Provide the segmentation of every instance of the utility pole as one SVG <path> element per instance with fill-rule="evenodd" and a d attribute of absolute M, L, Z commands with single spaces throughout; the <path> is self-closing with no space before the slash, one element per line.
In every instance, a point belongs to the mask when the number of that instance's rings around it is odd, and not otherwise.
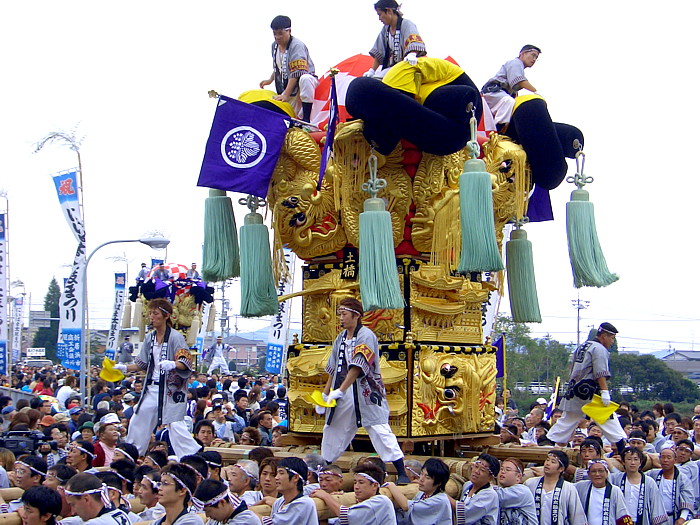
<path fill-rule="evenodd" d="M 579 296 L 577 293 L 577 297 L 575 300 L 571 300 L 572 305 L 577 311 L 577 349 L 580 345 L 580 326 L 581 310 L 588 308 L 590 304 L 590 301 L 581 301 Z"/>

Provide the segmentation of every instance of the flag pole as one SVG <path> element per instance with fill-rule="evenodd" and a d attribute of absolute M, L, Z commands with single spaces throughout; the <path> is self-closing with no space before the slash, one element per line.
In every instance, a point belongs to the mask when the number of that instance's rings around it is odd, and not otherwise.
<path fill-rule="evenodd" d="M 506 336 L 505 332 L 502 332 L 503 346 L 503 389 L 504 405 L 504 409 L 507 409 L 507 399 L 506 401 L 505 396 L 507 381 L 507 369 L 506 346 L 507 348 L 506 340 Z"/>

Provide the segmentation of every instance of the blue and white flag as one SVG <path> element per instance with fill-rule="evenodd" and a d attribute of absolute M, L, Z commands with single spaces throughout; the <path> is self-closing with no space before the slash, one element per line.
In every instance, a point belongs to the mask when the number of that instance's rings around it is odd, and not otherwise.
<path fill-rule="evenodd" d="M 560 383 L 560 377 L 557 377 L 555 386 L 544 412 L 544 420 L 548 422 L 551 418 L 553 410 L 557 407 L 557 399 Z"/>
<path fill-rule="evenodd" d="M 287 350 L 289 331 L 291 300 L 278 302 L 278 312 L 272 320 L 270 327 L 267 346 L 265 368 L 268 373 L 279 374 L 283 373 L 286 366 Z M 290 250 L 285 248 L 284 252 L 285 262 L 290 272 L 288 276 L 282 275 L 278 283 L 277 292 L 278 297 L 292 292 L 294 279 L 294 269 L 296 265 L 296 255 Z"/>
<path fill-rule="evenodd" d="M 254 195 L 263 198 L 267 196 L 269 184 L 290 124 L 290 118 L 264 108 L 242 102 L 220 95 L 205 152 L 197 185 L 205 187 Z"/>
<path fill-rule="evenodd" d="M 22 352 L 22 337 L 24 313 L 24 296 L 20 296 L 14 299 L 14 309 L 12 330 L 11 339 L 11 363 L 17 363 L 20 361 Z"/>
<path fill-rule="evenodd" d="M 497 378 L 503 378 L 505 375 L 506 358 L 505 357 L 505 338 L 506 337 L 502 336 L 494 342 L 492 346 L 496 349 L 496 360 Z"/>
<path fill-rule="evenodd" d="M 322 154 L 317 189 L 320 191 L 328 162 L 333 152 L 333 144 L 336 127 L 339 120 L 338 104 L 336 87 L 335 74 L 331 78 L 330 111 L 325 143 Z"/>
<path fill-rule="evenodd" d="M 83 298 L 83 279 L 86 260 L 85 231 L 80 207 L 77 171 L 70 171 L 53 177 L 59 201 L 70 228 L 78 242 L 70 276 L 66 279 L 59 305 L 59 331 L 57 345 L 57 357 L 61 359 L 62 365 L 67 368 L 79 370 L 81 362 L 81 336 L 83 324 L 84 309 Z"/>
<path fill-rule="evenodd" d="M 7 255 L 7 237 L 6 230 L 7 220 L 7 215 L 3 213 L 0 216 L 0 374 L 7 374 L 7 354 L 8 332 L 8 316 L 9 312 L 8 308 L 7 299 L 9 296 Z"/>
<path fill-rule="evenodd" d="M 126 293 L 126 273 L 115 273 L 115 296 L 113 312 L 111 319 L 106 348 L 105 357 L 115 360 L 124 305 Z"/>

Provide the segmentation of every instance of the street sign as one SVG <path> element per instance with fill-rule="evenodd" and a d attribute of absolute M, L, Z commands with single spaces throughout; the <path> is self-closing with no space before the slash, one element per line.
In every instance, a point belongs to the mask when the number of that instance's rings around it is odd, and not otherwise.
<path fill-rule="evenodd" d="M 30 317 L 29 326 L 31 330 L 41 328 L 49 328 L 51 315 L 49 311 L 30 311 Z"/>
<path fill-rule="evenodd" d="M 45 357 L 45 351 L 46 351 L 45 347 L 37 347 L 35 348 L 27 348 L 27 356 L 28 358 L 33 357 Z"/>

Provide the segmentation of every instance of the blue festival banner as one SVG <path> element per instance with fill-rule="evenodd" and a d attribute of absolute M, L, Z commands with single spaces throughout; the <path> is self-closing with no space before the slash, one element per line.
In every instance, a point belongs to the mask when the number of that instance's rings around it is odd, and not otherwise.
<path fill-rule="evenodd" d="M 272 320 L 269 331 L 266 355 L 265 368 L 267 372 L 275 374 L 282 374 L 286 365 L 287 348 L 289 332 L 291 301 L 278 301 L 278 312 Z M 294 275 L 294 271 L 296 264 L 296 256 L 288 249 L 284 249 L 284 258 L 289 272 L 280 276 L 277 288 L 277 293 L 278 297 L 290 294 L 293 288 Z"/>
<path fill-rule="evenodd" d="M 6 230 L 7 220 L 7 215 L 3 213 L 0 216 L 0 374 L 7 374 L 7 368 L 8 318 L 9 313 L 7 300 L 9 296 L 8 275 L 7 244 L 7 237 Z"/>
<path fill-rule="evenodd" d="M 497 378 L 503 378 L 505 373 L 505 338 L 502 336 L 494 342 L 492 346 L 496 349 L 496 360 Z"/>
<path fill-rule="evenodd" d="M 53 177 L 59 201 L 70 228 L 78 242 L 70 275 L 65 282 L 59 304 L 59 331 L 57 345 L 57 356 L 61 361 L 64 367 L 76 370 L 80 369 L 81 359 L 80 352 L 84 312 L 83 295 L 83 280 L 86 261 L 85 232 L 80 205 L 77 170 L 59 174 Z"/>
<path fill-rule="evenodd" d="M 266 198 L 271 177 L 279 156 L 291 119 L 273 111 L 220 95 L 209 137 L 206 144 L 205 153 L 197 185 L 205 187 L 254 195 L 262 198 Z"/>
<path fill-rule="evenodd" d="M 115 360 L 123 311 L 126 294 L 126 273 L 115 273 L 115 297 L 112 317 L 111 318 L 105 354 L 105 357 Z"/>

